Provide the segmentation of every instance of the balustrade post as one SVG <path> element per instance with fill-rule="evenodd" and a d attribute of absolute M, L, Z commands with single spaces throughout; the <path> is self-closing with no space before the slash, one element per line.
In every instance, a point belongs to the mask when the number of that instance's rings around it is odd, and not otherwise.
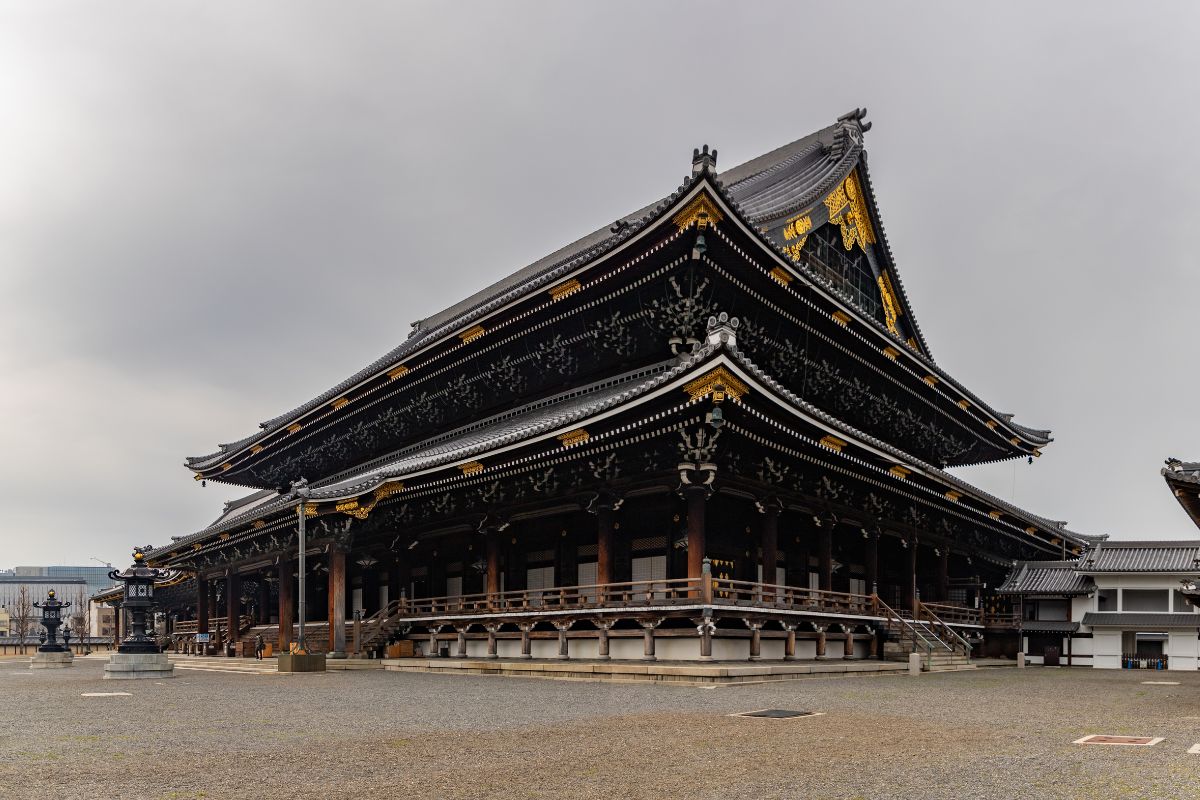
<path fill-rule="evenodd" d="M 713 592 L 711 568 L 711 559 L 705 558 L 702 563 L 699 591 L 700 600 L 703 605 L 711 605 L 713 601 Z"/>

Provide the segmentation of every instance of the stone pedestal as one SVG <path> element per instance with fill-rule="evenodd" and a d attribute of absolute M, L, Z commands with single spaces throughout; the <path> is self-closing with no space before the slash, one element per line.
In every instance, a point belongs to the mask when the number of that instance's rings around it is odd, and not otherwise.
<path fill-rule="evenodd" d="M 42 669 L 65 668 L 73 665 L 73 655 L 70 651 L 50 652 L 46 652 L 38 651 L 32 659 L 30 669 Z"/>
<path fill-rule="evenodd" d="M 326 671 L 326 656 L 322 654 L 311 654 L 285 653 L 279 655 L 277 659 L 277 671 L 282 673 L 287 672 L 315 672 Z"/>
<path fill-rule="evenodd" d="M 169 661 L 166 653 L 121 653 L 112 654 L 104 671 L 103 679 L 158 679 L 175 677 L 174 667 Z"/>

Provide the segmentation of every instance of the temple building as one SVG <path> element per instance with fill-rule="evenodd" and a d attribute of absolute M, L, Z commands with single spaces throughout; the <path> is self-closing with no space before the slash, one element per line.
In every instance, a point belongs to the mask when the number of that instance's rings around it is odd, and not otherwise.
<path fill-rule="evenodd" d="M 453 657 L 637 659 L 790 659 L 934 656 L 966 658 L 986 638 L 1017 640 L 1013 603 L 995 592 L 1015 560 L 1064 560 L 1094 540 L 981 491 L 946 471 L 950 467 L 1039 457 L 1051 433 L 1019 424 L 959 383 L 935 361 L 919 326 L 885 235 L 864 148 L 865 112 L 857 109 L 828 127 L 724 172 L 707 146 L 692 153 L 690 176 L 672 193 L 414 324 L 407 340 L 328 390 L 187 464 L 196 479 L 246 487 L 209 526 L 150 550 L 152 565 L 177 569 L 188 578 L 161 595 L 167 631 L 181 648 L 222 625 L 226 643 L 262 633 L 279 649 L 296 640 L 297 603 L 308 609 L 309 644 L 332 655 L 386 651 Z M 307 520 L 307 596 L 297 598 L 298 514 Z"/>

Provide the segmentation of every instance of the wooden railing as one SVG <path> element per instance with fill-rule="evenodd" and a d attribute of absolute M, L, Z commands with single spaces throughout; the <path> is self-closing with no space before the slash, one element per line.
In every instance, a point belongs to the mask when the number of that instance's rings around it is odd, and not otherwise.
<path fill-rule="evenodd" d="M 712 583 L 713 603 L 854 615 L 879 616 L 875 599 L 870 595 L 865 595 L 720 579 L 714 579 Z"/>
<path fill-rule="evenodd" d="M 508 612 L 569 610 L 619 606 L 667 605 L 697 602 L 702 587 L 699 579 L 672 579 L 557 588 L 538 590 L 516 590 L 490 594 L 485 593 L 448 597 L 402 599 L 388 606 L 395 612 L 388 615 L 408 618 L 459 615 L 490 614 Z M 375 620 L 378 614 L 371 617 L 368 622 Z"/>
<path fill-rule="evenodd" d="M 1021 622 L 1021 618 L 1019 614 L 1015 612 L 991 612 L 983 611 L 981 618 L 981 623 L 984 627 L 989 628 L 1016 629 L 1020 627 Z"/>
<path fill-rule="evenodd" d="M 942 621 L 951 625 L 959 624 L 966 625 L 978 625 L 982 624 L 983 613 L 980 609 L 964 607 L 955 605 L 938 603 L 925 603 L 920 603 Z"/>
<path fill-rule="evenodd" d="M 933 635 L 955 652 L 960 653 L 969 658 L 972 646 L 966 639 L 935 613 L 934 609 L 953 609 L 957 607 L 926 604 L 918 600 L 916 620 L 927 625 Z"/>

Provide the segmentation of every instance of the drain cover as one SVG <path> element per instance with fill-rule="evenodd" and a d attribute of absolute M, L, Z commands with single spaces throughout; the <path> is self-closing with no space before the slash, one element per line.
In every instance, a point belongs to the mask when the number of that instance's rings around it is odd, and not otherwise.
<path fill-rule="evenodd" d="M 1077 744 L 1090 744 L 1132 746 L 1152 746 L 1162 741 L 1164 737 L 1145 737 L 1102 735 L 1089 735 L 1073 742 Z"/>
<path fill-rule="evenodd" d="M 739 713 L 730 716 L 752 717 L 782 719 L 815 716 L 821 715 L 821 712 L 787 710 L 779 709 L 765 709 L 755 711 Z"/>

